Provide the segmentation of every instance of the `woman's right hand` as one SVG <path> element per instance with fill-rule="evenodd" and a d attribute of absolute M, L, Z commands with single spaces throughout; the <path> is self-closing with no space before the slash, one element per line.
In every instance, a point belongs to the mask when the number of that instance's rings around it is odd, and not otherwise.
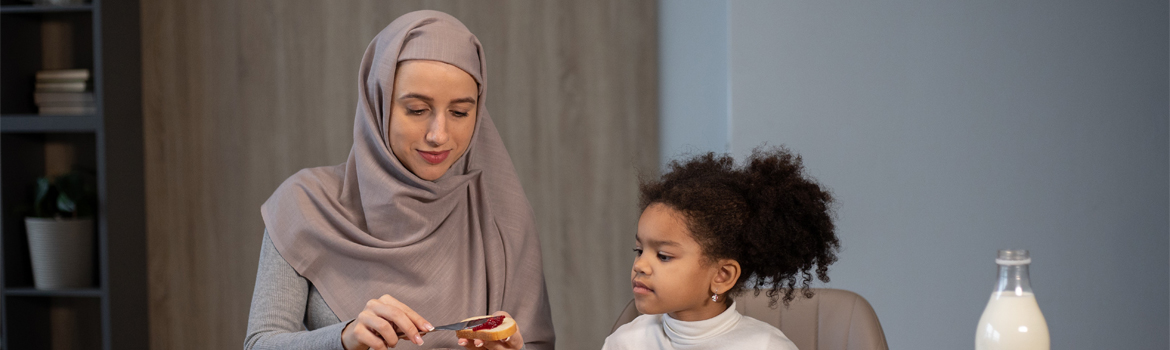
<path fill-rule="evenodd" d="M 409 307 L 389 295 L 384 295 L 380 298 L 369 300 L 356 319 L 346 326 L 341 335 L 343 346 L 348 350 L 360 350 L 371 349 L 382 350 L 395 347 L 399 339 L 396 328 L 415 344 L 422 345 L 423 341 L 420 334 L 420 330 L 432 331 L 434 327 Z"/>

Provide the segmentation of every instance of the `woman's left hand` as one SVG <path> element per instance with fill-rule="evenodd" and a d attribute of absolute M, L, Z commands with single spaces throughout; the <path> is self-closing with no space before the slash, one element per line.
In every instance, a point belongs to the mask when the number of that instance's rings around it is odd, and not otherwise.
<path fill-rule="evenodd" d="M 480 350 L 484 349 L 495 350 L 514 350 L 523 348 L 524 343 L 523 338 L 519 330 L 509 337 L 498 341 L 486 341 L 476 339 L 472 340 L 460 338 L 458 344 L 470 350 Z M 496 316 L 501 315 L 511 317 L 507 312 L 501 311 L 497 311 L 491 315 Z"/>

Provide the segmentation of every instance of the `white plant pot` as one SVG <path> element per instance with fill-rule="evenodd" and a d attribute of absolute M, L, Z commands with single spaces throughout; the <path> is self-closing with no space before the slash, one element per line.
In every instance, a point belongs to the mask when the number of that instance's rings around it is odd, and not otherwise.
<path fill-rule="evenodd" d="M 93 267 L 94 235 L 92 218 L 78 219 L 34 218 L 25 218 L 35 289 L 46 289 L 88 288 L 93 286 Z"/>

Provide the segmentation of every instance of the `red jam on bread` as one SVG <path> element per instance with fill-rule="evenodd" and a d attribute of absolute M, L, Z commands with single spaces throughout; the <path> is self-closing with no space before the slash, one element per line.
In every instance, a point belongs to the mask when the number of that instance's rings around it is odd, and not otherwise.
<path fill-rule="evenodd" d="M 474 331 L 486 330 L 495 328 L 499 326 L 502 322 L 505 317 L 503 316 L 495 316 L 489 318 L 483 323 L 471 329 Z"/>
<path fill-rule="evenodd" d="M 490 318 L 482 324 L 466 329 L 456 331 L 457 337 L 465 339 L 477 339 L 487 341 L 497 341 L 505 339 L 517 332 L 517 326 L 512 318 L 504 316 L 482 316 L 463 320 L 467 321 L 484 318 Z"/>

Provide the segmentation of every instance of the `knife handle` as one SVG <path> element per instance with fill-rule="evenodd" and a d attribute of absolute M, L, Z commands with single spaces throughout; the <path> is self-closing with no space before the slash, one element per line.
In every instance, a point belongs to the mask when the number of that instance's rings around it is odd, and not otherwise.
<path fill-rule="evenodd" d="M 407 337 L 405 333 L 400 332 L 395 326 L 395 331 L 398 337 L 398 339 L 410 341 Z M 428 333 L 425 331 L 420 331 L 419 333 L 420 337 L 425 335 Z"/>

